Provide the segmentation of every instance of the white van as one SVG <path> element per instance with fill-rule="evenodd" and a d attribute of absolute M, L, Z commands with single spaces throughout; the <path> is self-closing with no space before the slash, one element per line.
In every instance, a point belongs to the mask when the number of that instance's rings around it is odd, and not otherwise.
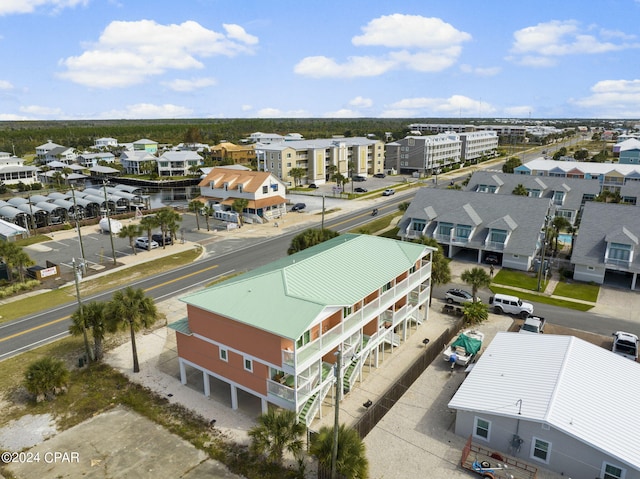
<path fill-rule="evenodd" d="M 526 302 L 524 302 L 515 296 L 501 294 L 497 294 L 494 296 L 490 297 L 489 304 L 493 306 L 493 312 L 497 314 L 502 314 L 504 313 L 516 315 L 526 319 L 528 317 L 533 313 L 533 304 Z"/>

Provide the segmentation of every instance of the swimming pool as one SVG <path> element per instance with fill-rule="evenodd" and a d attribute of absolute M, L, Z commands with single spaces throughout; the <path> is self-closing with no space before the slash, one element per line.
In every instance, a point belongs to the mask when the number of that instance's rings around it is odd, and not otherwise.
<path fill-rule="evenodd" d="M 561 243 L 569 245 L 572 243 L 572 235 L 570 234 L 559 234 L 558 237 L 558 242 Z"/>

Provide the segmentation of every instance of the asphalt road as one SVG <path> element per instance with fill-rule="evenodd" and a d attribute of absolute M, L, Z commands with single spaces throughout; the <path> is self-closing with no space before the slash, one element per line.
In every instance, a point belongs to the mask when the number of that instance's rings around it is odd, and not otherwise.
<path fill-rule="evenodd" d="M 209 253 L 202 259 L 188 265 L 103 292 L 82 298 L 83 304 L 92 301 L 109 301 L 114 291 L 125 286 L 145 289 L 146 294 L 158 301 L 171 297 L 184 295 L 188 291 L 198 288 L 220 276 L 239 271 L 247 271 L 271 262 L 285 255 L 292 238 L 300 231 L 293 231 L 286 234 L 272 238 L 261 239 L 233 240 L 233 248 L 224 247 L 223 241 L 205 245 Z M 69 303 L 40 313 L 5 323 L 0 325 L 0 360 L 19 354 L 68 335 L 69 318 L 78 307 L 75 298 L 70 298 Z M 341 232 L 360 227 L 373 220 L 369 209 L 365 208 L 325 222 L 325 227 Z M 397 210 L 397 206 L 400 202 L 409 200 L 414 195 L 414 191 L 392 196 L 383 204 L 377 206 L 381 215 Z M 62 259 L 68 258 L 70 246 L 64 242 L 59 250 L 46 252 L 46 256 L 51 258 L 58 257 Z M 200 235 L 193 224 L 194 231 L 185 224 L 186 236 L 192 241 L 191 235 Z"/>

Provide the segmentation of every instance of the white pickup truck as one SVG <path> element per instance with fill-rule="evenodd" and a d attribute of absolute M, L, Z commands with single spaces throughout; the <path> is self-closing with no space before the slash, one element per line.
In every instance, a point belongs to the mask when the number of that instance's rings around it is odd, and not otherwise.
<path fill-rule="evenodd" d="M 545 323 L 545 319 L 541 317 L 535 316 L 530 316 L 525 319 L 519 331 L 521 333 L 536 334 L 540 334 L 544 332 Z"/>

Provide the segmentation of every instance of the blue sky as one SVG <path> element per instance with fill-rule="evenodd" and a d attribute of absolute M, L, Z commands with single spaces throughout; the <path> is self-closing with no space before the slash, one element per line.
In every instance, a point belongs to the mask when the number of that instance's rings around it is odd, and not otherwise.
<path fill-rule="evenodd" d="M 640 0 L 481 1 L 459 0 L 341 0 L 0 0 L 0 120 L 203 118 L 351 117 L 450 118 L 640 118 Z"/>

